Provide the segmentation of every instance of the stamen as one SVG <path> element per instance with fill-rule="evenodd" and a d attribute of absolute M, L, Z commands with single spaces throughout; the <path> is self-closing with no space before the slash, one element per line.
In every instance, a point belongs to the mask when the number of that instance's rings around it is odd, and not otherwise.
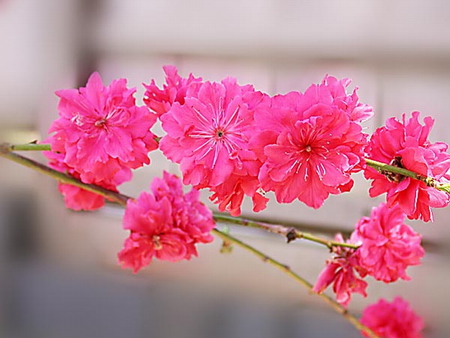
<path fill-rule="evenodd" d="M 162 245 L 160 236 L 154 235 L 152 238 L 152 240 L 154 247 L 155 250 L 160 250 L 164 247 Z"/>

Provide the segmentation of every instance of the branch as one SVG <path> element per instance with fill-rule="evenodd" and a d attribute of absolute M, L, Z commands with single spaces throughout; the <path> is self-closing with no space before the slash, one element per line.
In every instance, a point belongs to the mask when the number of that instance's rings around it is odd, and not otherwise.
<path fill-rule="evenodd" d="M 73 185 L 91 192 L 96 193 L 112 201 L 125 206 L 127 201 L 130 197 L 115 192 L 96 185 L 83 183 L 82 181 L 64 173 L 55 170 L 47 166 L 33 160 L 11 152 L 9 146 L 1 143 L 0 148 L 0 156 L 34 170 L 42 174 L 52 177 L 62 183 Z"/>
<path fill-rule="evenodd" d="M 11 152 L 13 149 L 30 150 L 39 146 L 45 149 L 50 145 L 38 145 L 30 143 L 25 145 L 13 146 L 6 144 L 0 144 L 0 155 L 12 161 L 25 166 L 43 174 L 51 177 L 62 183 L 73 185 L 100 195 L 112 201 L 122 205 L 126 205 L 126 201 L 131 197 L 91 184 L 84 183 L 80 180 L 61 172 L 55 170 L 35 161 Z M 359 247 L 356 244 L 342 243 L 321 238 L 308 233 L 301 232 L 292 227 L 288 227 L 259 222 L 242 218 L 228 216 L 223 214 L 215 213 L 213 217 L 216 221 L 263 229 L 267 231 L 285 236 L 288 242 L 301 238 L 321 244 L 325 246 L 331 250 L 334 247 L 346 247 L 356 249 Z"/>
<path fill-rule="evenodd" d="M 365 158 L 366 164 L 371 167 L 375 169 L 382 174 L 385 175 L 389 173 L 399 174 L 403 176 L 409 177 L 413 179 L 418 180 L 424 183 L 428 186 L 450 193 L 450 184 L 445 184 L 440 182 L 434 178 L 422 175 L 404 168 L 399 167 L 390 165 L 380 162 L 371 159 Z"/>
<path fill-rule="evenodd" d="M 370 338 L 381 338 L 374 333 L 371 329 L 364 325 L 344 307 L 325 294 L 318 294 L 312 291 L 313 285 L 291 270 L 289 266 L 285 265 L 278 261 L 268 256 L 262 252 L 236 238 L 217 229 L 213 229 L 212 232 L 226 242 L 230 242 L 246 250 L 255 255 L 265 262 L 270 264 L 277 268 L 303 286 L 311 293 L 316 294 L 336 311 L 349 321 L 355 328 L 366 333 Z"/>
<path fill-rule="evenodd" d="M 0 147 L 4 150 L 11 152 L 12 151 L 51 151 L 51 145 L 49 144 L 40 144 L 34 143 L 37 141 L 35 141 L 25 144 L 11 145 L 7 143 L 1 144 Z"/>
<path fill-rule="evenodd" d="M 309 233 L 302 232 L 292 227 L 288 227 L 280 225 L 276 225 L 262 222 L 255 221 L 238 217 L 233 217 L 218 213 L 214 213 L 214 219 L 217 221 L 255 228 L 259 228 L 286 237 L 288 243 L 296 239 L 303 239 L 307 240 L 324 245 L 331 250 L 335 247 L 345 247 L 355 249 L 357 249 L 359 246 L 355 244 L 345 243 L 329 240 L 313 235 Z"/>

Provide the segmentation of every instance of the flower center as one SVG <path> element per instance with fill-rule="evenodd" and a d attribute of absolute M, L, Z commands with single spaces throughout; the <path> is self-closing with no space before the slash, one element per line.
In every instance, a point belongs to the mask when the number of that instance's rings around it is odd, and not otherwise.
<path fill-rule="evenodd" d="M 308 144 L 305 148 L 306 153 L 307 152 L 311 152 L 312 151 L 312 147 L 309 145 Z"/>
<path fill-rule="evenodd" d="M 218 138 L 222 138 L 224 136 L 225 132 L 222 130 L 220 129 L 216 131 L 216 135 Z"/>
<path fill-rule="evenodd" d="M 106 123 L 108 121 L 104 118 L 101 119 L 96 121 L 95 121 L 94 125 L 97 127 L 103 127 Z"/>
<path fill-rule="evenodd" d="M 155 250 L 161 250 L 163 246 L 162 245 L 160 236 L 154 235 L 152 238 L 152 240 L 154 247 Z"/>

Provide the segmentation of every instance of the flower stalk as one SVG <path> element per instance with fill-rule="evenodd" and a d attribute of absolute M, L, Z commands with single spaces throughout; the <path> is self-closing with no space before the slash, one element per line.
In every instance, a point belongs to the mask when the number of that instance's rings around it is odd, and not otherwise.
<path fill-rule="evenodd" d="M 399 167 L 390 165 L 370 159 L 366 158 L 365 159 L 366 164 L 371 167 L 383 174 L 390 173 L 398 174 L 418 180 L 424 183 L 428 186 L 450 193 L 450 184 L 446 184 L 442 183 L 435 179 L 431 177 L 425 176 L 409 170 Z"/>
<path fill-rule="evenodd" d="M 280 225 L 266 223 L 247 219 L 239 217 L 233 217 L 229 216 L 219 213 L 214 213 L 214 219 L 220 222 L 239 225 L 248 227 L 257 228 L 263 229 L 272 233 L 281 235 L 286 238 L 288 243 L 297 239 L 303 239 L 317 243 L 325 246 L 331 250 L 335 247 L 345 247 L 353 249 L 357 249 L 359 246 L 355 244 L 348 243 L 344 243 L 326 239 L 310 234 L 311 233 L 302 232 L 293 227 L 288 227 Z"/>
<path fill-rule="evenodd" d="M 38 172 L 51 177 L 62 183 L 69 184 L 76 186 L 91 192 L 96 193 L 108 199 L 121 205 L 125 205 L 129 197 L 96 185 L 83 183 L 82 181 L 64 173 L 60 172 L 38 162 L 18 154 L 11 152 L 11 146 L 4 144 L 0 144 L 0 156 Z"/>
<path fill-rule="evenodd" d="M 226 242 L 232 243 L 259 257 L 262 261 L 270 264 L 280 270 L 284 273 L 307 289 L 311 293 L 315 293 L 312 291 L 313 285 L 293 271 L 292 271 L 290 267 L 268 256 L 262 252 L 227 233 L 221 231 L 216 228 L 212 230 L 213 234 L 219 237 Z M 351 323 L 355 328 L 365 333 L 372 338 L 381 338 L 369 328 L 364 325 L 344 307 L 325 294 L 322 293 L 317 295 Z"/>
<path fill-rule="evenodd" d="M 0 145 L 0 156 L 4 157 L 12 161 L 25 166 L 40 173 L 51 177 L 62 183 L 70 184 L 100 195 L 111 201 L 125 206 L 127 201 L 131 197 L 100 187 L 96 185 L 83 183 L 82 181 L 64 173 L 55 170 L 33 160 L 12 152 L 12 149 L 31 150 L 38 150 L 35 144 L 31 143 L 17 146 L 5 144 Z M 347 243 L 342 243 L 323 238 L 307 233 L 302 232 L 292 227 L 288 227 L 250 220 L 244 218 L 228 216 L 220 213 L 214 213 L 214 220 L 226 223 L 262 229 L 286 237 L 288 242 L 298 239 L 303 239 L 324 245 L 331 250 L 334 247 L 345 247 L 357 249 L 358 245 Z M 44 150 L 48 150 L 51 145 L 40 145 Z"/>
<path fill-rule="evenodd" d="M 51 145 L 49 144 L 38 144 L 34 142 L 30 142 L 32 143 L 23 144 L 11 145 L 6 143 L 1 145 L 2 149 L 6 149 L 9 151 L 51 151 Z"/>

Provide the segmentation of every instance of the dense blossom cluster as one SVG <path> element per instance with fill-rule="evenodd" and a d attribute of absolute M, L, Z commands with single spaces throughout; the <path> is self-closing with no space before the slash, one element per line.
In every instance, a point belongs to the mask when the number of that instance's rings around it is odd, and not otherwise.
<path fill-rule="evenodd" d="M 336 294 L 337 301 L 346 307 L 350 299 L 351 293 L 359 293 L 366 297 L 366 290 L 367 283 L 361 279 L 368 275 L 386 283 L 394 282 L 401 278 L 406 280 L 410 279 L 406 274 L 407 267 L 420 264 L 420 260 L 424 255 L 424 251 L 421 245 L 421 235 L 417 234 L 411 227 L 403 223 L 405 216 L 398 205 L 390 208 L 384 203 L 373 209 L 370 217 L 361 218 L 347 243 L 360 245 L 357 249 L 338 247 L 334 249 L 334 257 L 327 261 L 327 265 L 320 275 L 314 287 L 314 291 L 320 293 L 333 283 L 333 290 Z M 339 242 L 344 242 L 341 235 L 335 239 Z"/>
<path fill-rule="evenodd" d="M 131 170 L 150 163 L 148 153 L 159 147 L 168 159 L 180 165 L 182 179 L 165 172 L 164 177 L 153 181 L 150 193 L 144 192 L 136 199 L 128 200 L 123 227 L 131 232 L 118 256 L 122 265 L 136 272 L 151 262 L 154 257 L 164 260 L 179 261 L 197 255 L 196 243 L 211 243 L 214 224 L 211 211 L 199 201 L 199 189 L 208 189 L 211 193 L 210 199 L 222 210 L 234 216 L 240 215 L 244 196 L 251 197 L 255 213 L 264 209 L 269 199 L 265 192 L 273 192 L 278 203 L 289 203 L 298 200 L 313 208 L 321 207 L 330 194 L 340 194 L 353 188 L 352 174 L 362 170 L 372 184 L 369 193 L 372 198 L 386 192 L 388 201 L 373 209 L 370 217 L 361 218 L 347 242 L 353 246 L 332 246 L 332 256 L 312 289 L 320 294 L 331 284 L 338 303 L 347 306 L 354 292 L 366 296 L 366 275 L 386 283 L 409 279 L 406 273 L 407 266 L 418 265 L 424 254 L 420 235 L 403 222 L 405 218 L 432 221 L 431 208 L 448 206 L 450 195 L 420 180 L 366 166 L 366 158 L 415 172 L 420 175 L 446 183 L 450 182 L 450 157 L 445 143 L 431 143 L 428 138 L 434 120 L 426 116 L 423 126 L 419 121 L 419 113 L 414 111 L 409 119 L 404 114 L 401 121 L 391 118 L 369 138 L 360 124 L 373 115 L 372 108 L 360 102 L 356 90 L 346 93 L 351 80 L 326 76 L 320 84 L 313 84 L 303 92 L 294 91 L 286 94 L 271 96 L 256 90 L 252 85 L 240 85 L 235 78 L 228 77 L 219 82 L 204 81 L 190 74 L 187 78 L 180 77 L 175 66 L 165 66 L 166 83 L 159 88 L 153 79 L 145 88 L 144 106 L 137 106 L 134 97 L 135 89 L 127 89 L 125 79 L 116 80 L 106 87 L 97 72 L 92 75 L 84 88 L 59 91 L 59 117 L 48 131 L 53 134 L 44 142 L 51 144 L 52 152 L 46 152 L 51 167 L 81 180 L 117 192 L 117 186 L 131 179 Z M 390 338 L 419 338 L 423 324 L 403 300 L 396 298 L 392 304 L 382 301 L 366 309 L 362 321 L 380 335 Z M 68 184 L 60 184 L 59 188 L 68 207 L 77 210 L 94 210 L 104 205 L 104 197 Z M 159 138 L 150 131 L 158 118 L 165 133 Z M 192 185 L 193 189 L 187 194 L 183 194 L 182 183 Z M 340 234 L 335 239 L 338 244 L 345 242 Z"/>
<path fill-rule="evenodd" d="M 408 303 L 400 297 L 395 297 L 393 301 L 389 302 L 383 299 L 376 303 L 365 308 L 361 320 L 363 324 L 373 330 L 378 335 L 381 337 L 390 338 L 422 338 L 422 331 L 424 327 L 424 321 L 413 311 Z M 367 337 L 369 335 L 362 333 Z"/>
<path fill-rule="evenodd" d="M 192 255 L 197 255 L 195 244 L 212 242 L 213 238 L 210 233 L 215 224 L 213 220 L 211 211 L 199 201 L 199 192 L 194 189 L 184 195 L 181 180 L 174 175 L 164 172 L 163 179 L 155 178 L 152 183 L 151 188 L 152 193 L 143 192 L 137 199 L 128 201 L 124 219 L 124 228 L 130 231 L 130 236 L 125 240 L 124 248 L 118 255 L 120 261 L 124 267 L 132 268 L 135 273 L 151 262 L 154 256 L 160 260 L 177 261 L 185 259 L 189 260 Z"/>
<path fill-rule="evenodd" d="M 327 76 L 320 85 L 313 85 L 305 93 L 295 92 L 272 97 L 257 91 L 251 85 L 239 86 L 235 78 L 227 78 L 219 83 L 201 82 L 191 74 L 188 79 L 181 79 L 173 67 L 166 67 L 166 83 L 161 90 L 152 82 L 147 88 L 145 101 L 148 106 L 161 116 L 162 125 L 167 134 L 161 141 L 161 150 L 171 160 L 180 164 L 184 183 L 194 185 L 197 189 L 207 188 L 214 193 L 210 199 L 218 204 L 221 211 L 227 210 L 235 216 L 240 214 L 242 201 L 245 195 L 252 197 L 255 212 L 264 209 L 267 201 L 260 191 L 274 191 L 279 203 L 289 203 L 297 199 L 314 208 L 320 207 L 329 195 L 349 191 L 353 184 L 350 174 L 362 168 L 367 137 L 359 123 L 372 116 L 372 108 L 359 102 L 355 91 L 349 96 L 345 90 L 350 80 L 340 80 Z"/>

